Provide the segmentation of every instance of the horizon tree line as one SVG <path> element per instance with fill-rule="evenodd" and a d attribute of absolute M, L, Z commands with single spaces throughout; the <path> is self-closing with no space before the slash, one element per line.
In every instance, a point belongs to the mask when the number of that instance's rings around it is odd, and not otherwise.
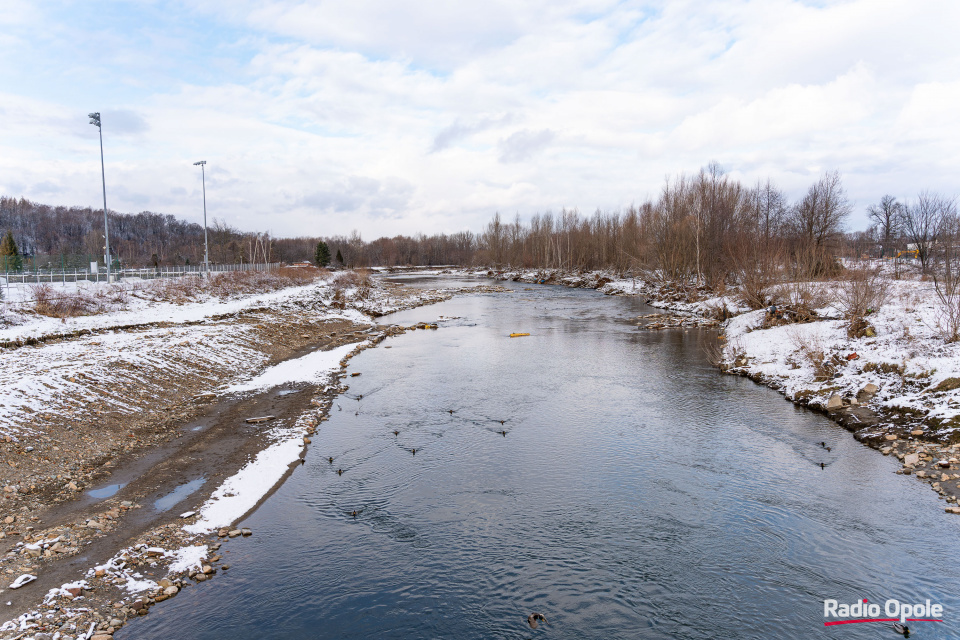
<path fill-rule="evenodd" d="M 365 242 L 359 234 L 286 238 L 240 231 L 215 218 L 209 230 L 210 260 L 215 263 L 264 261 L 317 262 L 319 243 L 325 244 L 327 260 L 343 266 L 442 265 L 564 269 L 574 271 L 609 269 L 621 274 L 649 271 L 666 281 L 718 289 L 733 283 L 761 287 L 768 279 L 829 277 L 840 271 L 839 257 L 895 257 L 909 251 L 926 274 L 946 248 L 956 241 L 958 224 L 955 199 L 923 190 L 913 202 L 901 202 L 887 194 L 867 210 L 871 226 L 865 231 L 847 233 L 843 227 L 852 210 L 838 171 L 824 173 L 797 202 L 790 203 L 784 192 L 768 179 L 748 186 L 728 176 L 714 161 L 693 175 L 682 174 L 666 179 L 657 197 L 621 211 L 600 211 L 585 216 L 576 209 L 536 213 L 524 223 L 518 214 L 508 222 L 497 211 L 482 232 L 384 237 Z M 42 205 L 21 198 L 0 197 L 0 233 L 10 232 L 22 256 L 54 266 L 86 266 L 83 261 L 103 255 L 102 209 Z M 109 210 L 111 250 L 127 266 L 199 264 L 203 261 L 203 226 L 149 211 L 126 215 Z"/>

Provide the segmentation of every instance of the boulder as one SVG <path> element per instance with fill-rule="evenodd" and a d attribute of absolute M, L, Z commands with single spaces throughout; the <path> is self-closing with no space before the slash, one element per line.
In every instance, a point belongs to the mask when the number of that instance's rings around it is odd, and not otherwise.
<path fill-rule="evenodd" d="M 842 397 L 837 394 L 833 394 L 827 401 L 825 407 L 829 411 L 831 411 L 839 409 L 843 407 L 843 401 Z"/>
<path fill-rule="evenodd" d="M 919 461 L 919 454 L 915 453 L 906 454 L 903 459 L 903 463 L 906 465 L 916 465 Z"/>

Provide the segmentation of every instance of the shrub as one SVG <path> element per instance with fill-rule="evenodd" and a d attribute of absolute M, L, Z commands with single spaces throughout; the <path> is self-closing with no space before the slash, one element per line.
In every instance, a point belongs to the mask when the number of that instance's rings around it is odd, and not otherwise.
<path fill-rule="evenodd" d="M 847 328 L 848 337 L 854 338 L 862 337 L 870 332 L 870 324 L 865 320 L 867 316 L 877 311 L 889 299 L 889 282 L 880 272 L 880 268 L 869 268 L 862 265 L 848 270 L 837 291 L 837 299 L 835 304 L 843 315 L 844 319 L 849 321 Z"/>

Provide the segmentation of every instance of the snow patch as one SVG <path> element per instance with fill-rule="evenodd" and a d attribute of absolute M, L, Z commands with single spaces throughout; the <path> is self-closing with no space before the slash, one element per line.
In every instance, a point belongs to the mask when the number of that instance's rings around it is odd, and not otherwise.
<path fill-rule="evenodd" d="M 200 509 L 200 515 L 196 523 L 184 526 L 184 530 L 189 533 L 200 534 L 228 526 L 253 509 L 266 493 L 281 480 L 292 462 L 298 459 L 304 446 L 302 435 L 298 432 L 297 436 L 277 443 L 260 452 L 255 459 L 247 464 L 236 474 L 227 479 L 212 495 L 210 499 Z"/>
<path fill-rule="evenodd" d="M 340 361 L 356 348 L 357 344 L 347 344 L 328 351 L 316 351 L 299 358 L 283 362 L 267 369 L 247 382 L 234 385 L 224 391 L 232 393 L 263 390 L 280 385 L 299 382 L 318 383 L 327 375 L 340 367 Z"/>
<path fill-rule="evenodd" d="M 167 553 L 168 557 L 172 557 L 173 561 L 168 568 L 170 574 L 184 573 L 194 568 L 201 569 L 202 562 L 208 555 L 209 549 L 206 544 L 201 546 L 187 546 Z"/>

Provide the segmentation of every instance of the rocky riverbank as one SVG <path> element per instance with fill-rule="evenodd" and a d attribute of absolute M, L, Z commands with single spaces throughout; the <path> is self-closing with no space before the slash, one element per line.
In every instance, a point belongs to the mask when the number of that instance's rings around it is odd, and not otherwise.
<path fill-rule="evenodd" d="M 462 290 L 423 291 L 374 280 L 361 287 L 338 287 L 327 280 L 257 299 L 235 300 L 230 313 L 224 313 L 222 300 L 160 322 L 131 323 L 106 316 L 90 332 L 33 341 L 32 345 L 9 347 L 4 354 L 9 388 L 0 417 L 4 443 L 0 453 L 0 554 L 1 638 L 105 638 L 156 603 L 228 569 L 230 547 L 256 532 L 236 530 L 231 525 L 265 497 L 264 492 L 296 468 L 314 432 L 326 418 L 332 399 L 346 389 L 343 370 L 350 357 L 404 331 L 429 328 L 373 325 L 368 318 L 446 299 Z M 304 363 L 300 369 L 318 367 L 312 379 L 288 384 L 282 393 L 261 378 L 298 356 Z M 325 353 L 335 358 L 319 367 L 314 354 Z M 479 287 L 468 291 L 491 291 L 498 287 Z"/>

